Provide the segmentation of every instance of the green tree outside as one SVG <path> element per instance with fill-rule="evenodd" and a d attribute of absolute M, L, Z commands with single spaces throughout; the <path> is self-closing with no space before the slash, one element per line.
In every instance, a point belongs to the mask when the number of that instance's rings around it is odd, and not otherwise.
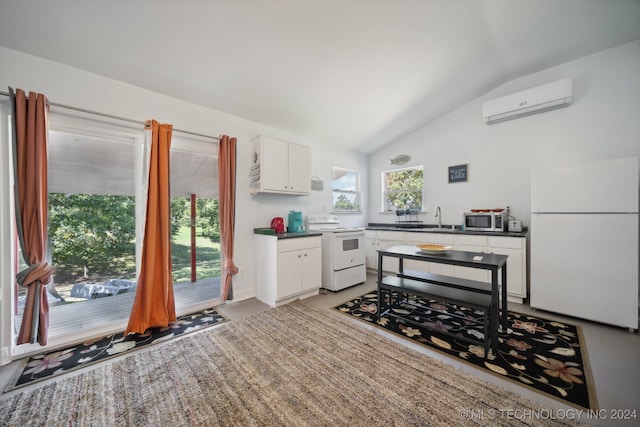
<path fill-rule="evenodd" d="M 422 169 L 404 169 L 385 173 L 386 203 L 387 209 L 422 209 L 423 187 L 424 181 Z"/>
<path fill-rule="evenodd" d="M 135 199 L 129 196 L 49 193 L 49 235 L 51 242 L 53 264 L 56 268 L 56 284 L 84 281 L 99 283 L 109 278 L 122 278 L 135 280 Z M 196 205 L 196 255 L 197 279 L 219 276 L 220 260 L 218 212 L 217 199 L 198 199 Z M 174 198 L 171 202 L 171 228 L 174 282 L 190 281 L 191 257 L 191 243 L 190 239 L 191 211 L 189 198 Z"/>
<path fill-rule="evenodd" d="M 334 207 L 335 210 L 346 211 L 352 211 L 356 210 L 356 205 L 349 200 L 344 194 L 340 194 L 337 198 Z"/>
<path fill-rule="evenodd" d="M 135 254 L 135 199 L 131 196 L 122 196 L 51 193 L 49 197 L 49 233 L 54 263 L 82 269 L 83 277 L 88 277 L 91 270 L 104 265 L 106 260 L 111 260 L 117 270 L 121 265 L 121 258 Z"/>

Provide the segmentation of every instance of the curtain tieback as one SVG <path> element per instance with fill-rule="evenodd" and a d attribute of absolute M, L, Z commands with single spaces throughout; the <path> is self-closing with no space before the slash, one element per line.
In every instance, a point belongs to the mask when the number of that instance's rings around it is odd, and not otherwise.
<path fill-rule="evenodd" d="M 20 271 L 16 276 L 18 282 L 20 286 L 25 287 L 29 286 L 36 281 L 38 281 L 43 284 L 48 284 L 50 281 L 55 269 L 47 263 L 45 262 L 43 263 L 35 263 L 24 270 Z"/>
<path fill-rule="evenodd" d="M 226 273 L 232 275 L 234 275 L 238 273 L 238 267 L 234 264 L 233 260 L 227 259 L 226 259 L 224 263 L 224 268 Z"/>

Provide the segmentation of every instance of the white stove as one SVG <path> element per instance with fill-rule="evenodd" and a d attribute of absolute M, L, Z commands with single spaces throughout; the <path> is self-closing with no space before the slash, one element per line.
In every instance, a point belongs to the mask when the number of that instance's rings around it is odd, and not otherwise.
<path fill-rule="evenodd" d="M 364 238 L 365 234 L 364 228 L 354 227 L 341 227 L 337 216 L 330 214 L 314 214 L 307 216 L 306 231 L 311 232 L 322 232 L 322 287 L 332 291 L 337 291 L 366 281 L 366 258 Z"/>

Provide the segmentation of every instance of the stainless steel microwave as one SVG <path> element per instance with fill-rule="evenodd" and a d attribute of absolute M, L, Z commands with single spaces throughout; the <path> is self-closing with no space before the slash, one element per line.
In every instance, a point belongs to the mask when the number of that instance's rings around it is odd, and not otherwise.
<path fill-rule="evenodd" d="M 486 231 L 501 232 L 506 230 L 508 219 L 508 215 L 506 211 L 498 212 L 489 211 L 491 212 L 471 212 L 463 214 L 463 224 L 465 230 L 474 231 Z"/>

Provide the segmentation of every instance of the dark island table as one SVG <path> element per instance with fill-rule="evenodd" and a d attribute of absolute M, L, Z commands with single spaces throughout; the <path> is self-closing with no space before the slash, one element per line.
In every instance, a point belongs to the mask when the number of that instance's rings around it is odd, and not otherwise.
<path fill-rule="evenodd" d="M 378 293 L 380 297 L 380 284 L 383 280 L 383 263 L 384 257 L 399 258 L 399 271 L 396 277 L 407 278 L 421 282 L 429 283 L 476 293 L 487 294 L 491 296 L 490 325 L 492 325 L 491 336 L 497 346 L 497 339 L 498 328 L 499 324 L 505 333 L 508 327 L 507 316 L 507 256 L 495 254 L 450 250 L 443 253 L 432 254 L 421 251 L 415 246 L 403 245 L 398 245 L 384 249 L 378 250 Z M 406 259 L 473 268 L 491 271 L 491 283 L 472 281 L 453 277 L 430 274 L 405 274 L 403 261 Z"/>

